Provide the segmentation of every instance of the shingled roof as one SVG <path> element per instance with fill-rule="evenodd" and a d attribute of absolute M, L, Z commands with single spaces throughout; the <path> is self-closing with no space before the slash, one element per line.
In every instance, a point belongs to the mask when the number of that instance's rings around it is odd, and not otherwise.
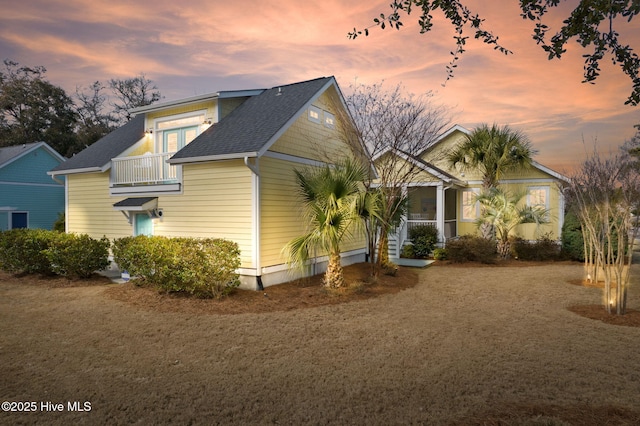
<path fill-rule="evenodd" d="M 258 156 L 265 152 L 301 113 L 335 81 L 333 77 L 323 77 L 317 79 L 275 87 L 271 89 L 250 91 L 255 95 L 250 97 L 223 119 L 206 130 L 172 157 L 168 163 L 183 163 Z M 50 175 L 84 172 L 103 171 L 107 169 L 111 159 L 119 156 L 144 136 L 145 109 L 129 122 L 104 137 L 49 172 Z"/>
<path fill-rule="evenodd" d="M 251 97 L 222 120 L 205 131 L 171 158 L 168 163 L 181 163 L 229 158 L 240 158 L 246 156 L 257 156 L 263 153 L 314 100 L 334 81 L 333 77 L 325 77 L 316 79 L 272 88 L 264 91 L 259 95 Z"/>
<path fill-rule="evenodd" d="M 36 143 L 31 143 L 9 146 L 0 148 L 0 168 L 37 149 L 41 146 L 50 153 L 54 157 L 60 161 L 64 161 L 64 157 L 63 157 L 47 144 L 44 142 L 34 142 Z"/>
<path fill-rule="evenodd" d="M 99 171 L 109 164 L 112 158 L 118 157 L 124 151 L 132 146 L 144 136 L 144 130 L 145 114 L 139 114 L 127 123 L 110 133 L 50 171 L 49 175 L 63 174 L 71 172 L 90 171 Z"/>

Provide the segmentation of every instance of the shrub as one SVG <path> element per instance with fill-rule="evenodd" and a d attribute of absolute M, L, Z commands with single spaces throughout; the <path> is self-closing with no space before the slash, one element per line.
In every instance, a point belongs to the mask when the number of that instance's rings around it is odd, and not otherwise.
<path fill-rule="evenodd" d="M 56 231 L 61 232 L 65 232 L 65 225 L 66 221 L 65 217 L 65 213 L 61 212 L 58 215 L 56 220 L 53 225 L 53 230 Z"/>
<path fill-rule="evenodd" d="M 411 259 L 415 258 L 414 245 L 409 243 L 405 245 L 402 249 L 401 257 Z"/>
<path fill-rule="evenodd" d="M 228 294 L 240 284 L 236 271 L 240 266 L 240 251 L 236 243 L 222 239 L 173 238 L 137 236 L 118 239 L 113 242 L 114 260 L 122 270 L 126 270 L 133 276 L 138 276 L 166 292 L 185 292 L 201 297 L 212 297 L 219 298 Z"/>
<path fill-rule="evenodd" d="M 44 251 L 49 248 L 53 240 L 58 234 L 51 231 L 39 229 L 14 229 L 0 232 L 0 268 L 8 272 L 17 273 L 38 273 L 48 275 L 53 274 L 50 262 Z"/>
<path fill-rule="evenodd" d="M 447 251 L 445 248 L 435 248 L 433 252 L 433 256 L 435 260 L 446 260 L 448 256 Z"/>
<path fill-rule="evenodd" d="M 447 258 L 454 262 L 461 263 L 469 261 L 475 261 L 488 264 L 496 262 L 497 253 L 495 240 L 488 240 L 480 237 L 468 235 L 464 235 L 457 238 L 448 240 L 446 244 Z"/>
<path fill-rule="evenodd" d="M 117 263 L 120 269 L 128 271 L 131 276 L 136 276 L 142 278 L 151 284 L 156 284 L 162 281 L 161 277 L 163 265 L 168 262 L 163 260 L 162 254 L 170 251 L 168 247 L 161 247 L 170 243 L 169 239 L 158 237 L 150 237 L 141 235 L 134 237 L 126 237 L 114 240 L 112 244 L 112 250 L 114 258 L 114 262 Z"/>
<path fill-rule="evenodd" d="M 515 239 L 512 245 L 514 256 L 521 260 L 543 261 L 552 260 L 558 260 L 560 257 L 560 247 L 555 240 L 550 239 L 550 234 L 546 234 L 534 241 L 529 241 L 519 238 Z"/>
<path fill-rule="evenodd" d="M 109 240 L 105 237 L 99 240 L 94 239 L 85 234 L 72 234 L 58 233 L 55 237 L 50 247 L 43 251 L 49 262 L 54 273 L 67 277 L 89 278 L 96 271 L 104 269 L 110 264 L 108 259 L 110 244 Z"/>
<path fill-rule="evenodd" d="M 15 273 L 38 273 L 48 275 L 58 274 L 69 277 L 74 276 L 85 278 L 90 276 L 96 270 L 104 269 L 108 264 L 108 252 L 110 244 L 106 238 L 95 240 L 86 235 L 65 234 L 59 232 L 40 229 L 15 229 L 0 233 L 0 269 Z"/>
<path fill-rule="evenodd" d="M 561 239 L 562 243 L 561 248 L 562 254 L 570 260 L 584 261 L 584 241 L 580 222 L 577 216 L 573 213 L 567 213 L 563 225 L 561 232 Z"/>
<path fill-rule="evenodd" d="M 429 224 L 427 225 L 419 225 L 414 227 L 409 230 L 409 238 L 411 239 L 413 246 L 414 254 L 416 258 L 425 258 L 429 256 L 435 247 L 438 240 L 438 230 L 436 226 Z"/>

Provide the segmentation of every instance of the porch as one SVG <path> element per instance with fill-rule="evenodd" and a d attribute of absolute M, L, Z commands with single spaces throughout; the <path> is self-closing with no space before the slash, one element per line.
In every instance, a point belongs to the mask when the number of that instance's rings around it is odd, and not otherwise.
<path fill-rule="evenodd" d="M 151 153 L 149 152 L 142 155 L 114 158 L 111 161 L 110 188 L 112 194 L 122 194 L 154 192 L 176 191 L 180 189 L 180 184 L 182 179 L 180 166 L 167 164 L 167 160 L 176 153 L 174 152 L 160 153 Z"/>
<path fill-rule="evenodd" d="M 442 184 L 423 186 L 415 185 L 407 188 L 407 193 L 409 200 L 408 212 L 396 230 L 389 238 L 389 257 L 399 259 L 404 246 L 411 241 L 409 237 L 411 229 L 424 225 L 433 225 L 439 230 L 439 245 L 445 244 L 446 240 L 457 236 L 457 206 L 458 190 L 451 186 L 446 187 Z"/>

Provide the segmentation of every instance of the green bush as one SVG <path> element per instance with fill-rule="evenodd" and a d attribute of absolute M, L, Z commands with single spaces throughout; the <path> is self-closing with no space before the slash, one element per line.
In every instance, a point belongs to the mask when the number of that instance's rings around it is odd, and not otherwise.
<path fill-rule="evenodd" d="M 409 237 L 413 245 L 414 254 L 416 258 L 425 258 L 429 256 L 435 247 L 438 241 L 438 230 L 436 226 L 429 224 L 425 225 L 419 225 L 414 227 L 409 230 Z"/>
<path fill-rule="evenodd" d="M 201 297 L 212 297 L 219 298 L 228 294 L 240 284 L 236 271 L 240 266 L 240 251 L 236 243 L 222 239 L 173 238 L 137 236 L 118 239 L 113 242 L 114 260 L 122 270 L 127 270 L 131 276 L 137 276 L 166 292 L 185 292 Z"/>
<path fill-rule="evenodd" d="M 448 258 L 448 254 L 446 249 L 444 248 L 435 248 L 433 252 L 433 256 L 435 260 L 445 260 Z"/>
<path fill-rule="evenodd" d="M 40 229 L 14 229 L 0 232 L 0 269 L 14 273 L 38 273 L 48 275 L 52 275 L 53 271 L 50 263 L 44 251 L 49 248 L 58 233 Z"/>
<path fill-rule="evenodd" d="M 562 254 L 568 259 L 580 261 L 584 261 L 584 241 L 580 222 L 577 216 L 573 213 L 567 213 L 565 217 L 561 233 L 561 242 L 562 240 L 561 250 Z"/>
<path fill-rule="evenodd" d="M 67 234 L 54 231 L 39 229 L 16 229 L 0 233 L 0 268 L 8 272 L 52 275 L 57 274 L 65 276 L 88 277 L 96 270 L 104 269 L 108 264 L 108 252 L 110 244 L 106 238 L 95 240 L 86 235 Z"/>
<path fill-rule="evenodd" d="M 54 273 L 67 277 L 89 278 L 96 271 L 105 269 L 109 264 L 108 256 L 109 256 L 110 241 L 105 237 L 99 240 L 94 239 L 85 234 L 71 234 L 59 233 L 55 237 L 50 247 L 43 251 L 49 262 Z"/>
<path fill-rule="evenodd" d="M 534 241 L 528 241 L 521 238 L 516 238 L 513 243 L 512 246 L 513 255 L 521 260 L 544 261 L 553 260 L 557 260 L 561 257 L 560 247 L 556 241 L 551 239 L 550 234 L 546 234 Z"/>
<path fill-rule="evenodd" d="M 415 254 L 413 245 L 409 243 L 405 245 L 402 249 L 401 257 L 411 259 L 415 258 Z"/>
<path fill-rule="evenodd" d="M 136 276 L 142 278 L 151 284 L 155 284 L 162 281 L 162 274 L 164 269 L 169 262 L 163 258 L 172 250 L 167 246 L 171 243 L 170 239 L 158 237 L 150 237 L 143 235 L 133 237 L 127 237 L 116 239 L 112 242 L 112 249 L 114 260 L 118 265 L 121 270 L 129 272 L 131 276 Z"/>
<path fill-rule="evenodd" d="M 457 238 L 448 240 L 446 243 L 447 258 L 454 262 L 461 263 L 470 261 L 474 261 L 488 264 L 495 263 L 497 259 L 496 240 L 488 240 L 480 237 L 468 235 L 464 235 Z"/>
<path fill-rule="evenodd" d="M 65 232 L 65 225 L 66 221 L 65 217 L 65 213 L 61 212 L 58 215 L 56 220 L 53 225 L 53 230 L 56 231 L 61 232 Z"/>

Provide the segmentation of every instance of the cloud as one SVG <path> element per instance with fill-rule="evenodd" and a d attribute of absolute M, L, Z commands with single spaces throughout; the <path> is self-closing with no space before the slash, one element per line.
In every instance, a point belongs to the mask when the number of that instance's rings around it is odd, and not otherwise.
<path fill-rule="evenodd" d="M 595 85 L 582 84 L 583 52 L 579 45 L 572 43 L 561 60 L 548 61 L 544 51 L 531 40 L 532 22 L 521 19 L 517 2 L 489 2 L 478 0 L 465 0 L 465 4 L 486 19 L 484 23 L 514 55 L 505 56 L 471 36 L 453 77 L 443 86 L 455 44 L 453 28 L 440 13 L 434 13 L 434 27 L 428 34 L 419 34 L 417 11 L 403 19 L 403 30 L 372 28 L 368 37 L 346 38 L 349 31 L 371 26 L 373 17 L 391 12 L 386 3 L 326 0 L 321 3 L 292 0 L 254 0 L 240 1 L 194 0 L 187 2 L 163 0 L 129 2 L 120 0 L 29 0 L 5 8 L 0 18 L 0 51 L 24 65 L 45 65 L 49 80 L 71 92 L 96 80 L 130 77 L 143 72 L 156 83 L 167 100 L 211 91 L 271 86 L 334 74 L 343 87 L 354 81 L 370 84 L 385 80 L 390 87 L 400 83 L 410 92 L 418 94 L 433 91 L 440 102 L 451 106 L 461 124 L 472 127 L 482 123 L 508 124 L 527 132 L 540 151 L 540 158 L 557 164 L 574 162 L 583 140 L 597 139 L 607 144 L 620 143 L 633 134 L 632 125 L 640 122 L 639 110 L 622 105 L 631 90 L 629 79 L 607 59 L 601 62 L 602 74 Z M 547 16 L 554 30 L 573 6 L 564 1 L 555 13 Z M 634 31 L 624 33 L 625 38 L 640 46 L 640 19 L 630 24 Z"/>

